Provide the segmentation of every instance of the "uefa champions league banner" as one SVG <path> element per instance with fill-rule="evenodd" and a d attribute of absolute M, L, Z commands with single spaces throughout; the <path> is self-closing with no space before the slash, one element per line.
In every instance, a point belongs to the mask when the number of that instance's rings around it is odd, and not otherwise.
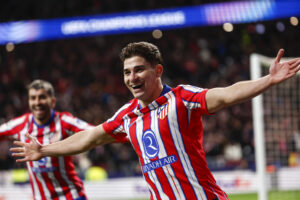
<path fill-rule="evenodd" d="M 269 0 L 263 1 L 249 1 L 231 2 L 212 4 L 208 4 L 200 6 L 186 7 L 136 12 L 132 12 L 113 14 L 99 15 L 80 17 L 45 20 L 37 20 L 23 21 L 4 23 L 0 23 L 0 44 L 6 44 L 9 42 L 16 43 L 24 43 L 47 40 L 77 37 L 84 37 L 100 35 L 123 34 L 129 33 L 151 31 L 157 29 L 163 30 L 190 27 L 219 25 L 227 22 L 235 24 L 238 23 L 245 23 L 284 18 L 295 16 L 300 16 L 300 1 L 290 0 L 281 1 Z"/>

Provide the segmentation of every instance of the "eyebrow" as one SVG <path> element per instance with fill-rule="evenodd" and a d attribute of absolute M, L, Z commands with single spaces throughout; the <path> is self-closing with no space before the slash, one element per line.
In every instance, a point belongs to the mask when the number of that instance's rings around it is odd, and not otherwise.
<path fill-rule="evenodd" d="M 133 69 L 145 67 L 145 65 L 135 65 L 133 68 Z M 130 70 L 127 68 L 122 70 L 125 71 L 123 72 Z"/>

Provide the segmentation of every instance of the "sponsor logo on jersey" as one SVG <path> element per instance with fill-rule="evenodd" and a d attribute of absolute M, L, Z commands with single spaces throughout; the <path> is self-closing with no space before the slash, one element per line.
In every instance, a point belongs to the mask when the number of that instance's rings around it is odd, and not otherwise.
<path fill-rule="evenodd" d="M 46 157 L 42 158 L 41 159 L 37 161 L 39 166 L 45 166 L 47 164 L 48 158 Z"/>
<path fill-rule="evenodd" d="M 151 159 L 157 157 L 157 156 L 159 152 L 159 147 L 155 134 L 152 130 L 148 130 L 143 133 L 142 140 L 146 156 Z"/>
<path fill-rule="evenodd" d="M 32 171 L 35 173 L 51 172 L 55 171 L 56 169 L 57 171 L 57 167 L 46 167 L 46 165 L 49 159 L 48 157 L 45 157 L 37 161 L 33 161 L 33 162 L 37 162 L 38 163 L 38 167 L 32 167 Z"/>
<path fill-rule="evenodd" d="M 145 173 L 158 168 L 162 167 L 166 165 L 169 165 L 177 161 L 177 157 L 174 155 L 170 155 L 172 156 L 168 156 L 157 160 L 144 165 L 142 167 L 143 172 Z"/>
<path fill-rule="evenodd" d="M 167 116 L 169 109 L 169 104 L 167 104 L 169 103 L 165 104 L 158 108 L 157 112 L 158 118 L 162 120 L 163 119 Z"/>
<path fill-rule="evenodd" d="M 53 171 L 57 170 L 57 167 L 52 167 L 44 168 L 32 167 L 32 171 L 35 173 L 40 173 L 47 172 L 45 173 L 51 172 L 55 172 Z"/>

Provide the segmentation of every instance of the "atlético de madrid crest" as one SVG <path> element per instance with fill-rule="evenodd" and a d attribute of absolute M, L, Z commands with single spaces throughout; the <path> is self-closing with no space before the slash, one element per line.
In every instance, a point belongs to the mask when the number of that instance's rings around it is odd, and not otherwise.
<path fill-rule="evenodd" d="M 165 104 L 158 108 L 157 113 L 159 119 L 163 119 L 167 116 L 169 109 L 169 104 L 167 104 L 169 103 Z"/>

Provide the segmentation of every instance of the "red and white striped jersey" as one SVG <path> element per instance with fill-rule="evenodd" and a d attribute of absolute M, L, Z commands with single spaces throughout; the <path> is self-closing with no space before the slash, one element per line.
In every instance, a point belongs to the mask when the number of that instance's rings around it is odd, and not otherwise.
<path fill-rule="evenodd" d="M 228 199 L 227 195 L 220 189 L 208 168 L 202 143 L 203 139 L 203 134 L 202 115 L 209 115 L 206 107 L 205 96 L 207 90 L 193 86 L 185 85 L 180 85 L 175 88 L 171 88 L 165 85 L 162 95 L 146 107 L 141 108 L 137 99 L 132 100 L 126 104 L 111 118 L 103 124 L 104 130 L 109 134 L 116 138 L 124 137 L 124 135 L 129 135 L 129 138 L 135 150 L 139 157 L 144 177 L 148 184 L 151 196 L 151 199 L 184 199 L 189 200 L 193 199 L 206 200 L 223 200 Z"/>
<path fill-rule="evenodd" d="M 55 199 L 60 200 L 70 200 L 86 198 L 83 184 L 79 177 L 77 176 L 71 156 L 67 156 L 63 157 L 45 157 L 38 161 L 31 161 L 26 163 L 35 200 Z M 0 127 L 0 136 L 11 136 L 23 142 L 29 142 L 25 135 L 27 132 L 38 139 L 41 144 L 50 144 L 68 137 L 76 132 L 94 127 L 87 123 L 73 116 L 67 112 L 58 112 L 52 111 L 49 122 L 41 126 L 36 123 L 32 114 L 28 113 L 4 123 Z"/>

